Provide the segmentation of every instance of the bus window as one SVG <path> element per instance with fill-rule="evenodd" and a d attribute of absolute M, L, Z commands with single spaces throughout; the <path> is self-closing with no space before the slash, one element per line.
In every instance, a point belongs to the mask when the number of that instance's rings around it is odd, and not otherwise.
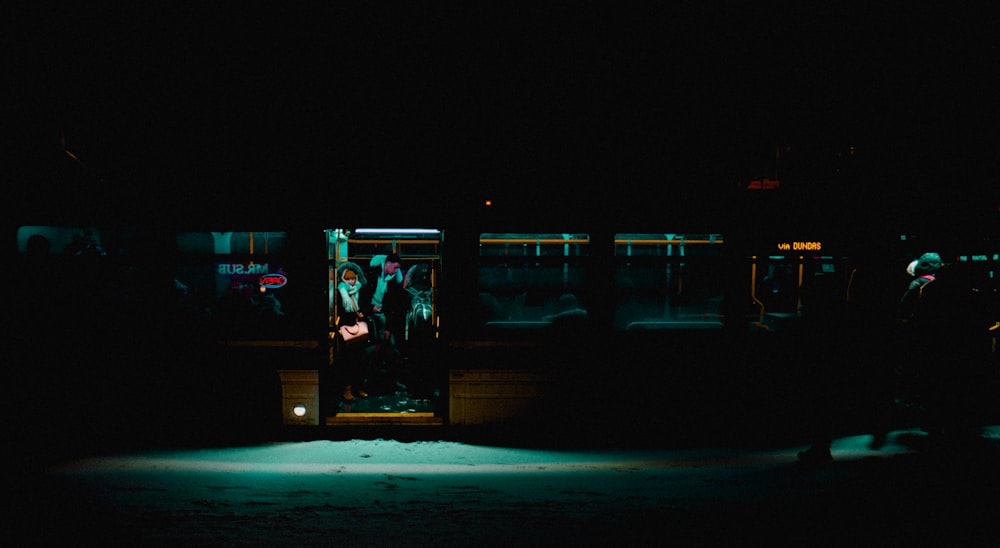
<path fill-rule="evenodd" d="M 804 302 L 804 293 L 807 289 L 813 300 L 819 298 L 832 303 L 848 303 L 854 271 L 846 257 L 814 254 L 750 256 L 751 300 L 756 308 L 752 327 L 769 331 L 778 331 L 801 319 L 809 304 Z"/>
<path fill-rule="evenodd" d="M 683 329 L 717 329 L 723 326 L 723 304 L 725 275 L 721 261 L 724 241 L 721 234 L 642 234 L 620 233 L 615 235 L 615 259 L 614 286 L 616 294 L 613 327 L 621 331 Z"/>
<path fill-rule="evenodd" d="M 289 337 L 289 324 L 304 313 L 303 307 L 296 301 L 295 295 L 302 292 L 296 276 L 286 270 L 285 261 L 287 236 L 284 232 L 181 232 L 176 235 L 176 246 L 181 258 L 175 269 L 174 286 L 176 306 L 183 319 L 207 326 L 218 336 L 237 339 L 280 339 Z"/>
<path fill-rule="evenodd" d="M 143 304 L 150 293 L 161 290 L 141 274 L 135 263 L 137 243 L 136 231 L 132 228 L 111 230 L 77 226 L 26 225 L 18 227 L 16 234 L 18 259 L 15 299 L 16 306 L 23 305 L 32 318 L 80 331 L 85 324 L 98 329 L 114 324 L 121 326 L 148 318 L 153 313 Z"/>
<path fill-rule="evenodd" d="M 98 229 L 91 227 L 33 226 L 23 226 L 18 228 L 17 241 L 19 252 L 23 254 L 29 254 L 42 253 L 46 254 L 83 257 L 88 256 L 107 256 L 106 246 L 103 241 L 108 236 Z"/>
<path fill-rule="evenodd" d="M 583 262 L 589 255 L 589 236 L 585 234 L 550 234 L 482 233 L 479 240 L 479 259 L 477 271 L 481 323 L 487 330 L 526 329 L 542 329 L 566 319 L 586 317 L 588 310 L 581 293 L 587 283 Z"/>

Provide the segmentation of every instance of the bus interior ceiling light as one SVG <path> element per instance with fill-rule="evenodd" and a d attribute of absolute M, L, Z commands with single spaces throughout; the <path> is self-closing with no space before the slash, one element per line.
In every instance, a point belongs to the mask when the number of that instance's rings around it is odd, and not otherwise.
<path fill-rule="evenodd" d="M 438 234 L 441 232 L 436 229 L 429 229 L 407 228 L 400 229 L 384 228 L 360 228 L 355 230 L 355 234 Z"/>

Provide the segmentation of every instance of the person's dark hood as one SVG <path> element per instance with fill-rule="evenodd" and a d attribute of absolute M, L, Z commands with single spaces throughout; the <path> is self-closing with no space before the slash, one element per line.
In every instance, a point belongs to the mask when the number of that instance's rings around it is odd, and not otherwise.
<path fill-rule="evenodd" d="M 914 275 L 919 277 L 920 276 L 936 273 L 942 266 L 941 256 L 937 253 L 929 252 L 923 254 L 917 259 L 917 263 L 914 269 Z"/>

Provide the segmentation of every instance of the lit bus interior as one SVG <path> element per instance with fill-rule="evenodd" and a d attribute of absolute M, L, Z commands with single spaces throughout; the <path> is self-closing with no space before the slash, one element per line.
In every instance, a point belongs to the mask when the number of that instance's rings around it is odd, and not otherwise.
<path fill-rule="evenodd" d="M 441 247 L 443 240 L 443 232 L 436 229 L 396 229 L 360 228 L 353 231 L 345 229 L 327 230 L 329 271 L 331 286 L 329 293 L 330 327 L 331 339 L 337 323 L 335 300 L 337 292 L 333 290 L 336 266 L 347 260 L 366 267 L 375 255 L 398 254 L 403 261 L 402 270 L 409 275 L 411 283 L 407 290 L 413 300 L 420 304 L 420 310 L 414 312 L 413 322 L 408 322 L 406 326 L 416 328 L 415 322 L 418 318 L 434 338 L 438 337 L 439 321 L 435 298 L 438 280 L 441 270 Z M 408 329 L 404 336 L 405 341 L 417 337 L 418 333 L 410 333 Z"/>
<path fill-rule="evenodd" d="M 845 257 L 810 252 L 788 253 L 784 244 L 778 244 L 775 249 L 787 251 L 783 254 L 755 255 L 749 257 L 750 269 L 750 297 L 754 311 L 753 328 L 766 331 L 777 331 L 789 326 L 802 318 L 804 309 L 803 292 L 807 285 L 825 286 L 823 291 L 831 291 L 846 299 L 852 282 L 853 270 Z"/>
<path fill-rule="evenodd" d="M 968 272 L 968 277 L 975 292 L 983 296 L 985 301 L 984 306 L 983 323 L 989 336 L 990 350 L 996 357 L 1000 343 L 1000 254 L 993 252 L 980 251 L 968 254 L 959 254 L 956 258 L 956 263 L 963 269 Z"/>
<path fill-rule="evenodd" d="M 329 396 L 326 425 L 394 423 L 439 424 L 443 421 L 436 413 L 441 391 L 439 365 L 429 348 L 439 336 L 440 322 L 436 296 L 442 265 L 441 251 L 443 232 L 437 229 L 408 228 L 327 229 L 329 288 L 329 337 L 331 341 L 330 366 L 338 367 L 339 340 L 335 336 L 339 319 L 337 315 L 336 267 L 347 260 L 366 269 L 376 255 L 396 254 L 401 258 L 409 304 L 404 324 L 396 336 L 396 343 L 405 359 L 405 364 L 377 364 L 372 351 L 368 397 L 334 403 Z"/>

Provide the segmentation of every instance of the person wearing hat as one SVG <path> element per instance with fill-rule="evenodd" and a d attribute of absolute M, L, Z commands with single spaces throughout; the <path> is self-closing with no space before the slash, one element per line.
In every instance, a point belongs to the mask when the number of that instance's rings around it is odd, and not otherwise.
<path fill-rule="evenodd" d="M 987 332 L 990 305 L 979 288 L 979 278 L 970 272 L 968 263 L 943 264 L 938 253 L 924 253 L 914 267 L 915 279 L 910 283 L 905 298 L 913 302 L 907 326 L 912 374 L 910 379 L 913 407 L 918 414 L 920 426 L 928 435 L 928 442 L 932 448 L 956 444 L 960 447 L 981 442 L 981 430 L 977 398 L 977 379 L 981 379 L 984 361 L 990 354 Z"/>
<path fill-rule="evenodd" d="M 338 328 L 343 325 L 353 325 L 365 318 L 360 306 L 360 293 L 367 280 L 362 269 L 356 264 L 347 260 L 336 268 L 337 281 Z M 338 360 L 341 364 L 340 371 L 344 381 L 341 399 L 346 402 L 354 401 L 356 397 L 365 398 L 363 367 L 365 350 L 364 345 L 360 344 L 342 345 Z"/>
<path fill-rule="evenodd" d="M 942 266 L 942 261 L 940 255 L 934 252 L 928 252 L 923 254 L 917 259 L 909 263 L 906 270 L 914 278 L 909 284 L 900 301 L 900 317 L 903 322 L 909 322 L 914 316 L 919 299 L 924 287 L 935 280 L 938 272 Z"/>

